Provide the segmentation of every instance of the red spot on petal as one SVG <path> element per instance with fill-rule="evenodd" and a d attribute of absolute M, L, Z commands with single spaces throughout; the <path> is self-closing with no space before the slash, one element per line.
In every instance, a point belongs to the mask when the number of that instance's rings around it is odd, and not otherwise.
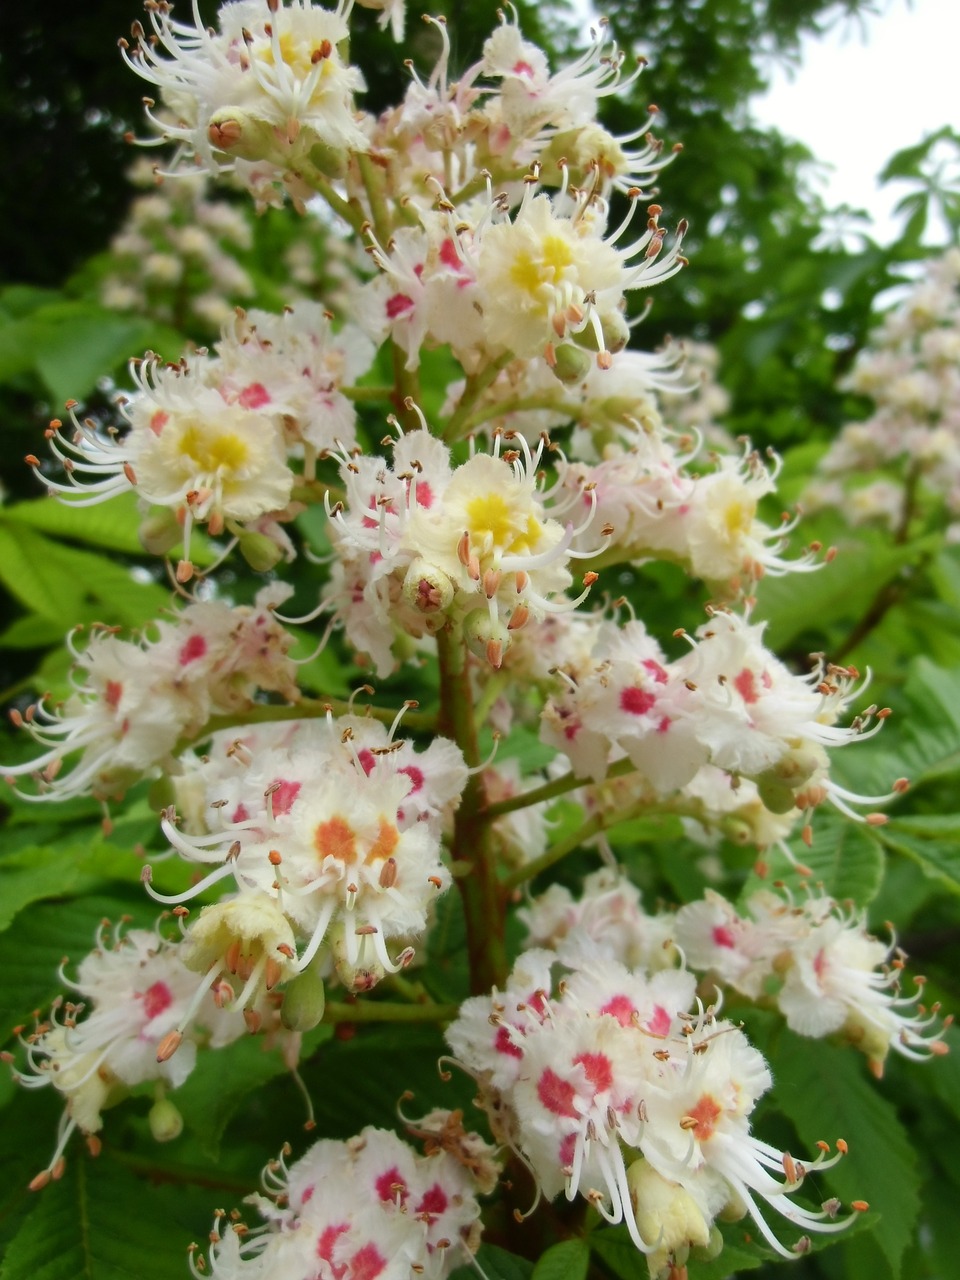
<path fill-rule="evenodd" d="M 405 1201 L 409 1193 L 406 1183 L 399 1171 L 396 1167 L 392 1167 L 377 1178 L 375 1182 L 375 1186 L 379 1199 L 384 1202 L 396 1203 L 399 1196 L 400 1204 Z"/>
<path fill-rule="evenodd" d="M 168 986 L 163 981 L 157 981 L 142 994 L 144 1012 L 148 1020 L 152 1019 L 167 1009 L 173 1002 L 173 996 Z"/>
<path fill-rule="evenodd" d="M 303 1205 L 309 1202 L 312 1198 L 315 1190 L 314 1185 L 310 1184 L 304 1190 L 300 1198 L 300 1204 Z"/>
<path fill-rule="evenodd" d="M 575 1057 L 573 1062 L 582 1066 L 588 1081 L 593 1087 L 595 1093 L 606 1091 L 613 1085 L 613 1069 L 609 1059 L 605 1054 L 585 1052 Z"/>
<path fill-rule="evenodd" d="M 376 759 L 371 751 L 366 748 L 362 748 L 357 754 L 357 758 L 365 774 L 369 776 L 376 764 Z"/>
<path fill-rule="evenodd" d="M 634 685 L 622 690 L 620 696 L 620 709 L 632 714 L 639 715 L 647 714 L 655 704 L 656 700 L 655 695 Z"/>
<path fill-rule="evenodd" d="M 578 1113 L 572 1104 L 575 1094 L 573 1085 L 559 1076 L 551 1069 L 547 1067 L 540 1078 L 537 1085 L 538 1098 L 545 1109 L 556 1115 L 578 1119 Z"/>
<path fill-rule="evenodd" d="M 272 397 L 263 384 L 257 382 L 249 385 L 242 390 L 238 398 L 238 403 L 245 408 L 252 409 L 260 408 L 271 401 Z"/>
<path fill-rule="evenodd" d="M 720 947 L 733 949 L 736 945 L 736 938 L 734 932 L 729 926 L 723 925 L 717 925 L 712 930 L 712 939 L 715 945 Z"/>
<path fill-rule="evenodd" d="M 512 68 L 513 74 L 523 76 L 532 79 L 535 75 L 534 69 L 529 63 L 524 60 L 518 60 Z"/>
<path fill-rule="evenodd" d="M 505 1026 L 501 1025 L 498 1029 L 494 1042 L 494 1047 L 497 1052 L 520 1059 L 523 1055 L 522 1049 L 515 1042 L 509 1031 Z"/>
<path fill-rule="evenodd" d="M 672 723 L 672 719 L 670 717 L 664 716 L 660 721 L 657 727 L 657 731 L 659 734 L 663 734 L 667 733 Z"/>
<path fill-rule="evenodd" d="M 621 1026 L 627 1026 L 631 1024 L 634 1015 L 637 1011 L 633 1003 L 626 995 L 621 994 L 613 997 L 600 1009 L 600 1014 L 608 1014 L 616 1018 Z"/>
<path fill-rule="evenodd" d="M 386 1266 L 386 1260 L 372 1242 L 361 1247 L 350 1260 L 347 1274 L 349 1280 L 376 1280 Z"/>
<path fill-rule="evenodd" d="M 668 680 L 668 674 L 665 668 L 653 659 L 645 659 L 641 664 L 648 673 L 653 676 L 654 680 L 659 684 L 665 684 Z"/>
<path fill-rule="evenodd" d="M 753 671 L 745 667 L 734 679 L 733 684 L 745 703 L 750 704 L 755 703 L 758 699 L 755 676 Z"/>
<path fill-rule="evenodd" d="M 671 1025 L 671 1018 L 666 1009 L 656 1004 L 652 1015 L 644 1024 L 645 1029 L 652 1034 L 661 1036 L 665 1036 L 669 1033 Z"/>
<path fill-rule="evenodd" d="M 415 492 L 416 504 L 424 509 L 428 509 L 433 505 L 434 497 L 431 487 L 427 481 L 418 480 Z"/>
<path fill-rule="evenodd" d="M 188 637 L 180 649 L 178 657 L 179 665 L 184 666 L 202 657 L 206 654 L 208 647 L 206 639 L 201 634 L 195 634 Z"/>
<path fill-rule="evenodd" d="M 318 1257 L 329 1263 L 337 1280 L 344 1275 L 345 1270 L 343 1266 L 338 1267 L 333 1264 L 332 1253 L 338 1239 L 349 1230 L 350 1223 L 344 1223 L 330 1225 L 323 1229 L 317 1241 L 316 1252 Z"/>
<path fill-rule="evenodd" d="M 301 788 L 301 784 L 295 781 L 285 780 L 278 780 L 274 785 L 277 789 L 272 792 L 272 807 L 275 817 L 289 812 Z"/>
<path fill-rule="evenodd" d="M 448 1198 L 440 1184 L 436 1183 L 425 1192 L 415 1209 L 416 1215 L 422 1216 L 432 1224 L 441 1215 L 445 1212 L 449 1203 Z"/>
<path fill-rule="evenodd" d="M 248 809 L 241 803 L 239 803 L 232 816 L 231 821 L 235 823 L 246 821 L 249 816 Z"/>
<path fill-rule="evenodd" d="M 424 780 L 423 772 L 416 766 L 410 765 L 399 768 L 398 772 L 405 775 L 409 778 L 411 785 L 409 794 L 415 793 L 422 788 Z"/>
<path fill-rule="evenodd" d="M 392 320 L 414 309 L 414 300 L 407 295 L 403 294 L 396 294 L 388 298 L 385 305 L 385 309 L 387 317 Z"/>
<path fill-rule="evenodd" d="M 118 705 L 123 693 L 123 686 L 121 682 L 117 681 L 107 681 L 104 693 L 104 700 L 107 705 L 115 709 Z"/>
<path fill-rule="evenodd" d="M 576 1133 L 570 1133 L 565 1135 L 560 1145 L 558 1155 L 561 1168 L 568 1169 L 572 1165 L 575 1152 L 577 1135 Z"/>

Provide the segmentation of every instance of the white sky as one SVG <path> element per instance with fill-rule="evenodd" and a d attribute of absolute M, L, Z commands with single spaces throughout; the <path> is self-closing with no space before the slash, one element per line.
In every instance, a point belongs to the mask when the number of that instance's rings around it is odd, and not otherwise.
<path fill-rule="evenodd" d="M 818 160 L 833 166 L 822 184 L 828 203 L 867 209 L 874 219 L 874 237 L 885 243 L 895 238 L 898 224 L 891 216 L 893 206 L 906 189 L 893 184 L 881 190 L 876 177 L 892 154 L 948 123 L 960 129 L 960 0 L 882 0 L 882 15 L 840 23 L 826 36 L 804 40 L 802 66 L 791 76 L 784 68 L 775 69 L 770 93 L 753 101 L 754 113 L 760 123 L 772 125 L 808 146 Z"/>

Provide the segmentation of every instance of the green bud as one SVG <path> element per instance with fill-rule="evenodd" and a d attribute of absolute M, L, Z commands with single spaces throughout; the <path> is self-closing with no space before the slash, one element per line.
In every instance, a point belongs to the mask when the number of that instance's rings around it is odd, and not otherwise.
<path fill-rule="evenodd" d="M 240 107 L 227 106 L 220 109 L 211 116 L 207 126 L 208 139 L 214 148 L 231 156 L 251 161 L 270 159 L 276 147 L 276 131 L 272 125 L 251 115 Z"/>
<path fill-rule="evenodd" d="M 630 335 L 629 327 L 623 314 L 618 310 L 612 310 L 599 315 L 600 327 L 603 338 L 603 349 L 612 353 L 622 350 L 626 345 Z M 595 325 L 591 322 L 574 335 L 574 341 L 583 349 L 595 352 L 599 350 L 598 339 Z"/>
<path fill-rule="evenodd" d="M 454 586 L 448 575 L 435 565 L 418 556 L 408 569 L 403 582 L 403 594 L 408 603 L 419 612 L 429 616 L 444 613 L 452 603 L 454 595 Z"/>
<path fill-rule="evenodd" d="M 591 358 L 581 348 L 570 343 L 563 343 L 555 349 L 555 363 L 551 366 L 551 370 L 556 378 L 564 385 L 570 385 L 582 382 L 589 372 L 592 364 Z"/>
<path fill-rule="evenodd" d="M 138 536 L 145 550 L 152 555 L 165 556 L 178 544 L 182 541 L 183 531 L 171 509 L 155 508 L 141 521 L 138 530 Z"/>
<path fill-rule="evenodd" d="M 254 531 L 244 531 L 239 536 L 239 550 L 250 567 L 257 572 L 266 572 L 275 567 L 282 557 L 283 552 L 276 542 L 265 534 Z"/>
<path fill-rule="evenodd" d="M 324 982 L 315 965 L 311 965 L 285 986 L 283 1001 L 280 1012 L 281 1021 L 284 1027 L 293 1032 L 306 1032 L 318 1025 L 322 1018 L 325 1006 L 325 995 Z"/>
<path fill-rule="evenodd" d="M 159 1097 L 151 1108 L 148 1117 L 151 1134 L 156 1142 L 169 1142 L 179 1137 L 182 1132 L 184 1124 L 182 1115 L 174 1104 L 167 1097 Z"/>
<path fill-rule="evenodd" d="M 497 618 L 491 616 L 487 609 L 481 608 L 472 611 L 463 620 L 463 634 L 469 648 L 476 656 L 488 662 L 495 668 L 500 668 L 503 654 L 510 644 L 510 633 L 506 625 Z"/>
<path fill-rule="evenodd" d="M 793 790 L 787 785 L 768 775 L 762 775 L 757 784 L 759 797 L 764 806 L 773 814 L 785 814 L 795 807 L 795 798 Z"/>
<path fill-rule="evenodd" d="M 718 1227 L 713 1225 L 710 1230 L 710 1239 L 706 1246 L 694 1248 L 691 1253 L 697 1261 L 711 1262 L 719 1256 L 724 1246 L 724 1238 Z"/>
<path fill-rule="evenodd" d="M 308 151 L 308 159 L 313 166 L 326 176 L 330 178 L 339 178 L 345 175 L 347 167 L 347 157 L 344 151 L 333 148 L 321 140 L 317 135 L 313 135 L 313 144 Z"/>

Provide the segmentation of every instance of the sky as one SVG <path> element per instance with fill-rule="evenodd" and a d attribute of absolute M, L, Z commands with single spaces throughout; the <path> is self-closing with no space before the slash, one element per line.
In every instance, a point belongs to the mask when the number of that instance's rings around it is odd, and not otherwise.
<path fill-rule="evenodd" d="M 754 100 L 754 113 L 760 124 L 775 125 L 785 134 L 806 144 L 816 157 L 832 166 L 821 188 L 831 205 L 843 203 L 868 210 L 873 220 L 875 238 L 885 244 L 896 238 L 898 222 L 892 216 L 893 206 L 907 188 L 891 186 L 881 190 L 876 178 L 890 156 L 947 123 L 960 130 L 960 0 L 878 0 L 881 15 L 842 22 L 826 35 L 804 39 L 801 67 L 792 73 L 781 67 L 775 68 L 770 93 Z"/>

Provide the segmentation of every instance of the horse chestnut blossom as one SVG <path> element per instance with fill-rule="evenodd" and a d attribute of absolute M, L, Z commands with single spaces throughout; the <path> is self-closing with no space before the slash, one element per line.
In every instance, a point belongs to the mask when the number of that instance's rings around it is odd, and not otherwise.
<path fill-rule="evenodd" d="M 818 1212 L 791 1200 L 809 1170 L 830 1168 L 845 1148 L 828 1158 L 826 1142 L 812 1164 L 802 1163 L 751 1135 L 749 1114 L 772 1081 L 764 1059 L 737 1027 L 695 1001 L 696 978 L 684 969 L 666 968 L 652 975 L 584 950 L 575 969 L 554 983 L 555 954 L 541 950 L 522 954 L 504 990 L 468 999 L 446 1035 L 456 1062 L 474 1077 L 495 1135 L 525 1162 L 544 1196 L 585 1197 L 608 1222 L 625 1222 L 634 1245 L 647 1256 L 654 1277 L 671 1261 L 682 1264 L 691 1245 L 707 1245 L 716 1215 L 750 1215 L 767 1243 L 784 1257 L 792 1255 L 770 1227 L 760 1201 L 805 1232 L 835 1232 L 853 1220 L 837 1218 L 839 1202 L 829 1201 Z M 648 1170 L 688 1204 L 687 1212 L 666 1211 L 662 1186 L 651 1196 Z"/>
<path fill-rule="evenodd" d="M 393 959 L 386 943 L 418 935 L 425 929 L 432 903 L 450 884 L 449 872 L 439 857 L 443 817 L 455 807 L 468 775 L 455 745 L 439 738 L 422 754 L 392 737 L 383 726 L 354 717 L 325 721 L 297 721 L 259 727 L 240 736 L 228 731 L 215 734 L 204 757 L 184 756 L 175 786 L 188 819 L 184 829 L 172 808 L 163 816 L 162 827 L 173 848 L 190 861 L 214 867 L 197 885 L 181 895 L 152 895 L 169 905 L 183 902 L 224 879 L 232 879 L 241 896 L 225 909 L 258 914 L 266 923 L 245 930 L 218 920 L 215 942 L 201 947 L 209 985 L 218 980 L 235 948 L 255 958 L 249 966 L 249 996 L 263 979 L 268 987 L 307 969 L 326 940 L 341 978 L 352 990 L 366 990 L 409 963 L 414 949 L 406 944 Z"/>
<path fill-rule="evenodd" d="M 75 663 L 75 691 L 62 706 L 49 706 L 45 699 L 12 719 L 46 749 L 39 757 L 21 764 L 0 766 L 5 777 L 33 776 L 38 787 L 34 799 L 60 800 L 89 793 L 100 799 L 119 798 L 136 779 L 172 763 L 172 754 L 181 738 L 196 738 L 212 715 L 239 715 L 251 707 L 258 690 L 275 692 L 294 702 L 300 697 L 293 664 L 286 654 L 294 640 L 275 619 L 271 608 L 289 595 L 289 589 L 279 584 L 262 588 L 252 606 L 231 606 L 219 601 L 195 602 L 153 624 L 155 638 L 146 633 L 137 640 L 122 640 L 110 628 L 92 628 L 84 648 L 78 648 L 74 632 L 67 641 Z M 83 753 L 68 772 L 60 772 L 66 759 L 79 750 Z"/>
<path fill-rule="evenodd" d="M 266 1221 L 263 1226 L 238 1231 L 219 1214 L 210 1238 L 209 1268 L 201 1257 L 191 1254 L 193 1276 L 225 1280 L 282 1275 L 288 1280 L 311 1280 L 321 1274 L 352 1280 L 400 1280 L 413 1274 L 432 1280 L 444 1280 L 453 1269 L 472 1259 L 481 1239 L 477 1194 L 490 1191 L 498 1173 L 493 1150 L 477 1136 L 464 1131 L 459 1113 L 434 1112 L 410 1130 L 425 1142 L 426 1155 L 417 1155 L 411 1145 L 385 1130 L 368 1127 L 347 1142 L 319 1140 L 298 1160 L 288 1166 L 289 1148 L 265 1169 L 262 1181 L 267 1194 L 248 1197 Z"/>
<path fill-rule="evenodd" d="M 14 1078 L 29 1089 L 52 1085 L 66 1100 L 55 1150 L 48 1166 L 32 1182 L 35 1189 L 62 1175 L 66 1145 L 77 1128 L 96 1144 L 103 1111 L 119 1102 L 133 1086 L 155 1080 L 160 1090 L 151 1122 L 159 1139 L 176 1136 L 176 1114 L 163 1099 L 163 1088 L 176 1089 L 192 1073 L 199 1041 L 219 1049 L 244 1034 L 244 1019 L 208 998 L 196 1000 L 197 978 L 184 963 L 178 945 L 152 931 L 109 929 L 107 921 L 97 929 L 96 948 L 81 961 L 74 981 L 61 970 L 60 977 L 77 996 L 68 1002 L 57 999 L 48 1018 L 38 1022 L 34 1030 L 20 1035 L 26 1054 L 26 1067 L 14 1067 Z M 164 1051 L 170 1036 L 182 1021 L 191 1023 L 188 1037 L 175 1058 Z M 4 1054 L 5 1060 L 15 1065 L 14 1055 Z"/>
<path fill-rule="evenodd" d="M 514 443 L 497 436 L 492 454 L 477 454 L 453 469 L 448 449 L 424 429 L 404 434 L 393 446 L 393 468 L 377 457 L 345 456 L 341 465 L 346 500 L 330 508 L 332 535 L 338 558 L 328 599 L 355 647 L 370 654 L 381 676 L 393 669 L 392 628 L 398 626 L 416 637 L 437 632 L 453 620 L 461 622 L 472 649 L 498 668 L 515 632 L 531 619 L 574 608 L 578 602 L 561 594 L 573 581 L 568 563 L 589 554 L 570 550 L 574 536 L 591 522 L 591 511 L 577 528 L 554 517 L 565 514 L 566 505 L 548 506 L 538 488 L 536 473 L 544 445 L 532 454 L 521 436 Z M 594 578 L 586 575 L 585 590 Z"/>
<path fill-rule="evenodd" d="M 894 942 L 886 943 L 868 934 L 864 913 L 844 908 L 826 895 L 812 894 L 797 903 L 766 890 L 750 896 L 743 914 L 713 890 L 702 901 L 685 904 L 676 915 L 675 936 L 689 964 L 714 976 L 721 983 L 756 1000 L 776 979 L 774 1000 L 790 1028 L 801 1035 L 821 1037 L 837 1033 L 864 1052 L 875 1075 L 881 1076 L 889 1049 L 914 1060 L 947 1052 L 941 1036 L 953 1019 L 939 1019 L 939 1005 L 927 1009 L 918 1003 L 923 991 L 923 978 L 916 978 L 916 992 L 911 996 L 900 993 L 905 957 Z"/>

